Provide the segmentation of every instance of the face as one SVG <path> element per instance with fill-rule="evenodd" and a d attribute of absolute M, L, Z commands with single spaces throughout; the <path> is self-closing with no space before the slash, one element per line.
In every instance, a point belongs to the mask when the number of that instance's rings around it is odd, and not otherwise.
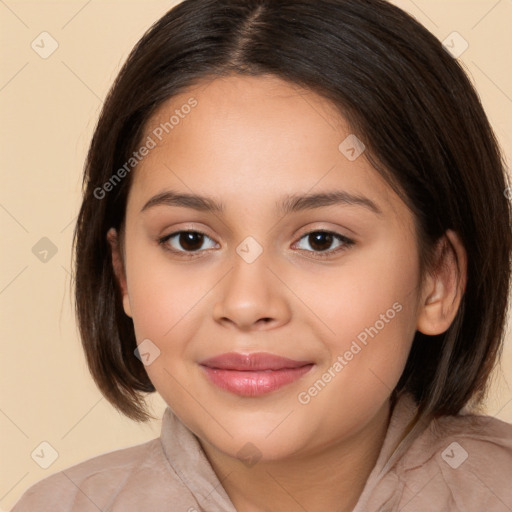
<path fill-rule="evenodd" d="M 254 445 L 263 459 L 274 460 L 318 450 L 357 434 L 382 410 L 404 367 L 417 325 L 418 305 L 419 259 L 412 213 L 366 160 L 347 123 L 338 115 L 330 103 L 315 94 L 272 77 L 229 76 L 195 87 L 165 103 L 148 123 L 144 141 L 150 149 L 135 169 L 127 204 L 122 284 L 125 312 L 133 318 L 137 343 L 144 343 L 149 378 L 169 406 L 196 435 L 227 455 L 235 456 L 248 441 Z M 183 198 L 185 194 L 207 199 Z M 301 197 L 317 195 L 312 201 Z"/>

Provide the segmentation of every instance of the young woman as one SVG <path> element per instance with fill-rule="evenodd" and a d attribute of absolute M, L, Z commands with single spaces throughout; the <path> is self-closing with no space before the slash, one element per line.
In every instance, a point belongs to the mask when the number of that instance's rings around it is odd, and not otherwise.
<path fill-rule="evenodd" d="M 32 486 L 14 507 L 14 512 L 61 511 L 206 511 L 503 512 L 511 510 L 512 425 L 475 413 L 502 345 L 510 278 L 511 220 L 505 173 L 495 138 L 476 94 L 462 68 L 433 35 L 397 7 L 380 0 L 185 0 L 160 19 L 134 48 L 108 96 L 89 150 L 84 179 L 84 196 L 76 230 L 76 307 L 84 349 L 91 372 L 101 391 L 117 409 L 138 422 L 149 418 L 144 395 L 157 391 L 167 403 L 160 438 L 90 459 L 53 475 Z"/>

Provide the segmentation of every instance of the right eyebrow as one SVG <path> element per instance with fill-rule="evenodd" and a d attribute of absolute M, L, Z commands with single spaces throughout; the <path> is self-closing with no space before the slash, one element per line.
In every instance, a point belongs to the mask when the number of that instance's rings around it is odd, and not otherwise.
<path fill-rule="evenodd" d="M 208 197 L 185 193 L 180 193 L 169 190 L 156 195 L 147 202 L 141 210 L 141 213 L 153 207 L 162 205 L 167 206 L 185 207 L 201 211 L 220 213 L 224 212 L 224 205 Z"/>

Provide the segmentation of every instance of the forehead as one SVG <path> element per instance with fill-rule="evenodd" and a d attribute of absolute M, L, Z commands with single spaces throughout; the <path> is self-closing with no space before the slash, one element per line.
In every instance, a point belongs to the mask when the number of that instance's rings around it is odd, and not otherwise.
<path fill-rule="evenodd" d="M 344 142 L 354 136 L 349 126 L 332 103 L 313 92 L 271 76 L 254 77 L 235 75 L 203 82 L 166 101 L 149 120 L 145 128 L 144 141 L 149 137 L 157 144 L 137 166 L 130 194 L 141 208 L 142 201 L 169 188 L 186 192 L 228 199 L 239 206 L 263 208 L 267 202 L 274 204 L 284 194 L 312 192 L 335 188 L 365 195 L 391 207 L 394 199 L 389 187 L 362 155 L 355 160 L 347 158 Z"/>

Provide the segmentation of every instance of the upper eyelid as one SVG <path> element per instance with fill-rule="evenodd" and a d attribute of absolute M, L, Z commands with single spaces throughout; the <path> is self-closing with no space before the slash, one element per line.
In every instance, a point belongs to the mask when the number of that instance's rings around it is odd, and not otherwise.
<path fill-rule="evenodd" d="M 295 244 L 303 238 L 311 234 L 320 232 L 330 234 L 355 244 L 354 238 L 343 234 L 331 229 L 325 228 L 313 228 L 304 232 L 297 236 L 297 240 L 293 243 Z M 200 230 L 192 228 L 183 228 L 172 232 L 159 238 L 160 241 L 167 241 L 176 236 L 182 233 L 193 233 L 200 234 L 209 238 L 214 242 L 218 244 L 218 242 L 212 237 L 206 233 Z M 186 253 L 190 251 L 188 251 L 176 251 Z M 314 252 L 313 250 L 308 252 Z"/>
<path fill-rule="evenodd" d="M 194 228 L 183 228 L 174 230 L 167 234 L 158 238 L 168 238 L 185 232 L 201 234 L 210 238 L 215 241 L 214 238 L 204 231 L 200 229 Z M 311 233 L 322 232 L 329 233 L 347 238 L 351 238 L 352 235 L 345 235 L 342 233 L 338 233 L 335 229 L 327 228 L 310 228 L 303 232 L 299 235 L 296 235 L 300 238 Z"/>

